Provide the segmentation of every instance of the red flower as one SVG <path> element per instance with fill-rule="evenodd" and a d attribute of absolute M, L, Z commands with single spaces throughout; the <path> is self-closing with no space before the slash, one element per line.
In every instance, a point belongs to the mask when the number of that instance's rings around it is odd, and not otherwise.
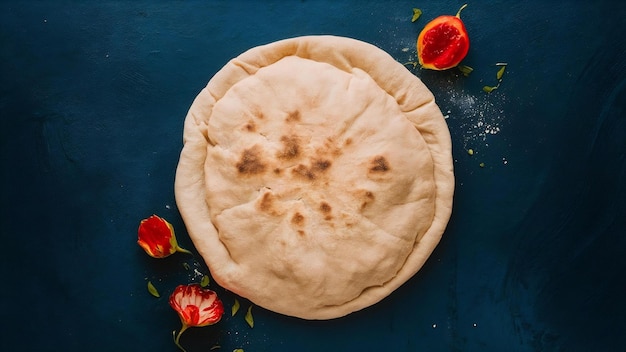
<path fill-rule="evenodd" d="M 169 304 L 178 314 L 182 323 L 182 328 L 175 337 L 175 343 L 180 349 L 185 351 L 179 343 L 180 336 L 188 327 L 201 327 L 211 325 L 217 323 L 221 318 L 224 312 L 224 308 L 222 303 L 215 292 L 211 290 L 202 288 L 199 284 L 193 284 L 189 285 L 181 285 L 177 286 L 169 298 Z"/>
<path fill-rule="evenodd" d="M 164 258 L 178 251 L 179 252 L 192 253 L 178 246 L 173 227 L 169 222 L 153 214 L 152 216 L 141 221 L 138 230 L 138 244 L 145 250 L 147 254 L 155 258 Z"/>

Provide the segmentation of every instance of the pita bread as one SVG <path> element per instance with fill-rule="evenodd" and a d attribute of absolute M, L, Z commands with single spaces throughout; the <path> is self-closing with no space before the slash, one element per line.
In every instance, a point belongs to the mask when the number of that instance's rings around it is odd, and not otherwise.
<path fill-rule="evenodd" d="M 184 145 L 177 170 L 175 188 L 177 203 L 191 238 L 219 285 L 269 310 L 306 319 L 327 319 L 339 317 L 374 304 L 390 294 L 420 269 L 439 241 L 451 214 L 454 182 L 450 135 L 443 117 L 431 93 L 417 77 L 379 48 L 357 40 L 333 36 L 307 36 L 283 40 L 251 49 L 226 64 L 199 94 L 191 106 L 184 125 Z"/>

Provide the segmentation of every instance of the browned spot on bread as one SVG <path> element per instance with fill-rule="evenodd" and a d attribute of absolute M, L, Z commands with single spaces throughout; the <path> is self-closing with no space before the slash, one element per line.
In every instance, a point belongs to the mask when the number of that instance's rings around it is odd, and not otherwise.
<path fill-rule="evenodd" d="M 341 155 L 341 149 L 335 144 L 335 140 L 331 137 L 326 138 L 325 147 L 327 149 L 327 153 L 333 155 L 337 156 Z"/>
<path fill-rule="evenodd" d="M 287 122 L 299 122 L 301 119 L 301 115 L 300 111 L 296 110 L 294 111 L 289 113 L 286 119 Z"/>
<path fill-rule="evenodd" d="M 236 165 L 237 169 L 240 174 L 248 175 L 252 175 L 257 174 L 264 172 L 266 167 L 262 160 L 260 156 L 260 148 L 257 144 L 251 148 L 244 150 L 240 158 L 240 160 Z"/>
<path fill-rule="evenodd" d="M 273 193 L 269 192 L 264 192 L 263 194 L 256 204 L 258 210 L 271 216 L 280 217 L 284 216 L 285 212 L 280 206 L 280 203 L 275 201 L 275 197 Z"/>
<path fill-rule="evenodd" d="M 256 108 L 252 113 L 255 117 L 262 120 L 265 117 L 263 113 L 260 109 Z"/>
<path fill-rule="evenodd" d="M 331 160 L 319 159 L 313 162 L 313 169 L 317 171 L 321 171 L 322 172 L 327 170 L 332 164 Z"/>
<path fill-rule="evenodd" d="M 363 194 L 361 208 L 362 211 L 368 205 L 372 202 L 374 201 L 374 194 L 370 191 L 365 191 Z"/>
<path fill-rule="evenodd" d="M 305 219 L 303 215 L 297 212 L 293 215 L 293 216 L 291 220 L 292 224 L 299 226 L 302 226 L 304 222 Z"/>
<path fill-rule="evenodd" d="M 283 172 L 282 171 L 280 168 L 276 168 L 273 170 L 274 174 L 279 175 Z"/>
<path fill-rule="evenodd" d="M 283 149 L 277 153 L 277 157 L 281 159 L 291 160 L 298 157 L 300 153 L 300 149 L 299 140 L 297 136 L 282 136 L 281 141 L 283 145 Z"/>
<path fill-rule="evenodd" d="M 316 148 L 315 153 L 320 160 L 326 156 L 332 158 L 341 155 L 342 151 L 340 147 L 336 145 L 335 140 L 331 137 L 327 137 L 323 142 L 323 144 Z"/>
<path fill-rule="evenodd" d="M 254 121 L 250 120 L 244 127 L 244 129 L 249 132 L 255 132 L 256 130 L 256 126 L 254 122 Z"/>
<path fill-rule="evenodd" d="M 332 209 L 330 205 L 328 203 L 324 202 L 323 201 L 320 205 L 320 210 L 324 213 L 330 213 Z"/>
<path fill-rule="evenodd" d="M 344 143 L 345 146 L 347 146 L 351 145 L 353 141 L 352 140 L 351 138 L 347 138 Z"/>
<path fill-rule="evenodd" d="M 299 164 L 299 165 L 292 169 L 292 173 L 297 176 L 305 178 L 309 180 L 314 180 L 316 177 L 314 173 L 307 167 L 305 165 Z"/>
<path fill-rule="evenodd" d="M 298 230 L 297 233 L 301 236 L 305 236 L 305 232 L 302 230 Z"/>
<path fill-rule="evenodd" d="M 382 156 L 377 156 L 372 160 L 371 165 L 370 171 L 375 172 L 385 172 L 389 170 L 390 168 L 388 163 L 386 159 Z"/>
<path fill-rule="evenodd" d="M 324 219 L 324 220 L 329 221 L 333 219 L 333 217 L 331 214 L 332 208 L 329 204 L 325 202 L 321 202 L 319 208 L 321 212 L 325 214 Z"/>
<path fill-rule="evenodd" d="M 259 201 L 259 206 L 260 210 L 265 212 L 269 212 L 272 210 L 273 206 L 273 202 L 272 195 L 269 193 L 265 193 L 262 197 L 260 203 Z"/>

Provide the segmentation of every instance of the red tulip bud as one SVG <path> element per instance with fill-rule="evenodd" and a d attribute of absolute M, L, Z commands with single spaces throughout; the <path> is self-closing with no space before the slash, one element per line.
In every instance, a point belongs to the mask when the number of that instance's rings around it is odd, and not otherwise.
<path fill-rule="evenodd" d="M 145 251 L 149 255 L 155 258 L 164 258 L 178 251 L 179 252 L 192 253 L 178 246 L 173 227 L 171 224 L 162 218 L 152 214 L 152 216 L 141 221 L 138 231 L 138 243 Z"/>

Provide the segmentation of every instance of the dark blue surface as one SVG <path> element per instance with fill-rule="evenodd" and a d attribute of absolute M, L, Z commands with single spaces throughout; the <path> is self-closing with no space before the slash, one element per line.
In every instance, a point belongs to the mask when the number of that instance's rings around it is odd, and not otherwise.
<path fill-rule="evenodd" d="M 164 260 L 149 259 L 135 243 L 138 221 L 156 212 L 174 224 L 182 247 L 193 249 L 176 208 L 173 193 L 174 174 L 182 142 L 182 121 L 195 95 L 226 61 L 251 47 L 296 35 L 329 34 L 348 36 L 376 44 L 402 63 L 415 59 L 415 38 L 426 22 L 440 14 L 455 14 L 461 3 L 449 1 L 341 2 L 311 0 L 266 2 L 68 2 L 1 2 L 0 7 L 0 124 L 2 272 L 0 351 L 175 351 L 171 333 L 181 324 L 166 300 L 175 285 L 198 280 L 207 269 L 198 259 L 181 253 Z M 256 326 L 251 330 L 243 320 L 243 312 L 212 327 L 188 330 L 180 340 L 190 351 L 206 351 L 217 343 L 223 352 L 238 348 L 255 351 L 626 351 L 626 5 L 619 1 L 496 1 L 471 3 L 462 15 L 472 40 L 466 63 L 475 69 L 468 78 L 454 72 L 414 71 L 433 91 L 449 125 L 453 140 L 457 185 L 453 215 L 442 242 L 419 273 L 381 303 L 341 319 L 329 321 L 304 321 L 253 308 Z M 496 62 L 509 63 L 501 87 L 488 96 L 481 86 L 495 84 Z M 163 295 L 159 300 L 147 294 L 146 281 L 151 280 Z M 213 285 L 230 310 L 234 296 Z M 425 12 L 415 24 L 410 22 L 413 6 Z"/>

